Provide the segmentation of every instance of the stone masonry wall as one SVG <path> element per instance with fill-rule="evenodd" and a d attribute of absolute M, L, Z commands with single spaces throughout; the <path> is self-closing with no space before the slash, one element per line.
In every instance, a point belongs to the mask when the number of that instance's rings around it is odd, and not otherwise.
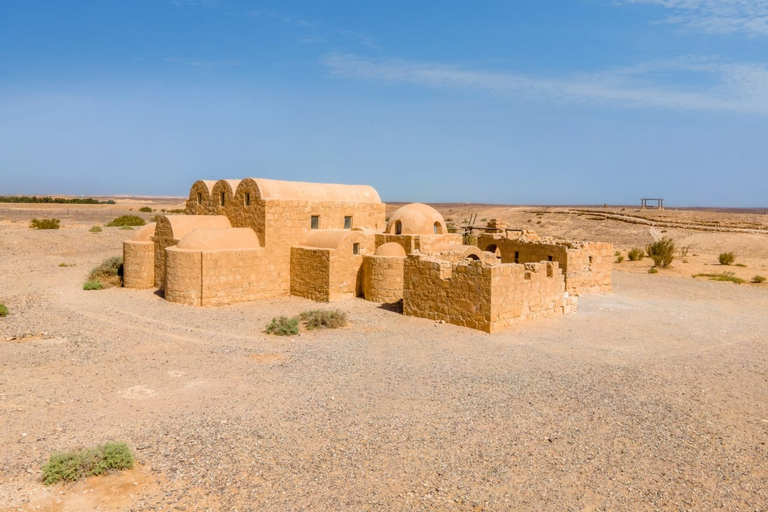
<path fill-rule="evenodd" d="M 556 241 L 554 240 L 530 241 L 491 235 L 479 235 L 478 246 L 485 251 L 490 244 L 498 246 L 502 263 L 533 263 L 551 260 L 557 262 L 564 273 L 567 292 L 576 295 L 588 292 L 609 292 L 611 288 L 611 275 L 613 256 L 613 245 L 609 243 Z M 517 262 L 514 256 L 517 252 Z"/>
<path fill-rule="evenodd" d="M 382 256 L 370 255 L 363 258 L 363 294 L 366 300 L 379 303 L 395 303 L 403 298 L 404 257 L 396 256 Z"/>
<path fill-rule="evenodd" d="M 291 295 L 299 296 L 322 302 L 329 302 L 330 296 L 331 254 L 335 250 L 319 248 L 293 247 L 291 251 L 290 266 L 291 270 L 290 289 Z"/>
<path fill-rule="evenodd" d="M 382 233 L 376 233 L 376 248 L 386 243 L 392 242 L 400 244 L 408 254 L 414 251 L 427 252 L 431 251 L 434 246 L 446 244 L 457 245 L 463 244 L 463 238 L 461 234 L 450 233 L 442 234 L 408 235 L 397 235 Z"/>
<path fill-rule="evenodd" d="M 155 254 L 155 246 L 153 242 L 135 241 L 123 241 L 123 252 L 124 270 L 123 275 L 124 287 L 128 288 L 143 289 L 152 288 L 155 283 L 155 268 L 154 264 Z"/>
<path fill-rule="evenodd" d="M 490 264 L 479 261 L 466 262 L 455 264 L 415 253 L 405 259 L 404 272 L 403 311 L 407 315 L 439 320 L 492 333 L 510 326 L 523 320 L 574 312 L 577 300 L 564 292 L 564 279 L 556 262 L 523 265 L 507 264 Z"/>

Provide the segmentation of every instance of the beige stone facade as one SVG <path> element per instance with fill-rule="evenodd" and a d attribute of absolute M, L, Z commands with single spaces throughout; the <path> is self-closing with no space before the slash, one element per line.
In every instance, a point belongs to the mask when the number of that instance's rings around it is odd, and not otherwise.
<path fill-rule="evenodd" d="M 289 294 L 325 302 L 357 297 L 384 303 L 403 302 L 403 314 L 440 320 L 493 333 L 520 321 L 573 312 L 577 304 L 573 292 L 579 292 L 610 289 L 610 244 L 570 244 L 506 238 L 502 227 L 480 237 L 478 246 L 464 244 L 461 234 L 448 233 L 443 217 L 434 209 L 419 202 L 401 207 L 386 222 L 385 207 L 373 187 L 290 182 L 253 178 L 238 180 L 196 181 L 190 191 L 186 215 L 161 215 L 156 226 L 149 226 L 124 243 L 125 287 L 162 289 L 167 300 L 187 305 L 208 306 L 283 296 Z M 509 261 L 512 253 L 519 261 Z"/>
<path fill-rule="evenodd" d="M 571 241 L 537 236 L 529 232 L 517 233 L 511 235 L 501 234 L 483 234 L 478 237 L 478 246 L 485 251 L 495 252 L 503 263 L 517 263 L 521 264 L 545 261 L 554 261 L 559 264 L 565 277 L 567 291 L 572 294 L 579 295 L 592 292 L 608 292 L 611 288 L 611 274 L 614 249 L 612 244 L 595 242 Z"/>

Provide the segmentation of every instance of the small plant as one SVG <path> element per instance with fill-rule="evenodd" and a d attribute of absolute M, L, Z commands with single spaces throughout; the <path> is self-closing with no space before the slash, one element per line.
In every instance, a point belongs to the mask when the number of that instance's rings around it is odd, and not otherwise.
<path fill-rule="evenodd" d="M 487 222 L 487 218 L 483 218 L 479 220 L 482 222 Z"/>
<path fill-rule="evenodd" d="M 45 485 L 51 485 L 61 481 L 67 481 L 72 482 L 88 476 L 95 476 L 108 473 L 113 470 L 129 469 L 133 467 L 135 457 L 125 443 L 105 443 L 94 448 L 77 450 L 70 452 L 62 452 L 52 455 L 42 469 L 42 480 Z"/>
<path fill-rule="evenodd" d="M 7 307 L 2 303 L 0 303 L 0 317 L 4 317 L 8 315 L 9 313 L 9 311 Z"/>
<path fill-rule="evenodd" d="M 145 225 L 145 221 L 140 217 L 133 215 L 124 215 L 114 219 L 106 225 L 109 227 L 130 226 L 141 226 Z"/>
<path fill-rule="evenodd" d="M 121 286 L 122 282 L 123 268 L 123 261 L 121 256 L 115 256 L 105 260 L 100 264 L 92 269 L 89 274 L 87 280 L 88 282 L 84 285 L 84 289 L 101 289 L 105 286 Z M 102 286 L 98 288 L 85 288 L 91 283 L 96 283 Z"/>
<path fill-rule="evenodd" d="M 657 241 L 647 246 L 646 250 L 649 256 L 653 259 L 655 267 L 667 268 L 674 259 L 675 249 L 675 243 L 671 238 L 663 237 L 662 240 Z"/>
<path fill-rule="evenodd" d="M 30 228 L 37 229 L 60 229 L 60 219 L 53 218 L 49 219 L 38 219 L 36 218 L 31 220 L 30 224 Z"/>
<path fill-rule="evenodd" d="M 59 267 L 72 267 L 77 265 L 73 263 L 69 263 L 63 262 L 59 264 Z"/>
<path fill-rule="evenodd" d="M 279 336 L 289 336 L 296 335 L 300 332 L 298 327 L 299 323 L 297 318 L 290 318 L 281 315 L 281 316 L 273 318 L 264 331 L 268 334 L 271 334 Z"/>
<path fill-rule="evenodd" d="M 94 290 L 99 290 L 103 289 L 103 286 L 101 282 L 95 281 L 86 281 L 83 286 L 83 290 L 89 291 Z"/>
<path fill-rule="evenodd" d="M 766 277 L 758 275 L 755 275 L 751 280 L 751 282 L 757 284 L 762 283 L 766 281 Z"/>
<path fill-rule="evenodd" d="M 735 254 L 732 252 L 724 252 L 719 255 L 718 259 L 720 264 L 723 265 L 728 265 L 732 264 L 735 260 Z"/>
<path fill-rule="evenodd" d="M 122 230 L 133 230 L 133 227 L 129 226 L 123 226 L 118 229 Z"/>
<path fill-rule="evenodd" d="M 733 272 L 724 272 L 722 273 L 701 273 L 693 275 L 694 278 L 699 277 L 706 277 L 712 280 L 717 281 L 732 282 L 736 284 L 741 284 L 745 282 L 745 280 L 734 276 Z"/>
<path fill-rule="evenodd" d="M 617 251 L 619 250 L 615 251 L 614 256 L 616 256 L 617 257 L 621 255 L 621 251 Z"/>
<path fill-rule="evenodd" d="M 150 213 L 153 211 L 152 208 L 148 207 L 142 207 L 137 211 L 145 213 Z"/>
<path fill-rule="evenodd" d="M 658 273 L 658 269 L 654 267 L 651 267 L 648 271 L 649 274 L 654 274 Z"/>
<path fill-rule="evenodd" d="M 638 248 L 632 248 L 627 254 L 629 261 L 640 261 L 644 258 L 645 254 L 645 253 L 642 249 Z"/>
<path fill-rule="evenodd" d="M 623 262 L 624 258 L 624 256 L 620 254 L 617 256 L 616 257 L 616 263 L 620 263 Z"/>
<path fill-rule="evenodd" d="M 310 310 L 300 313 L 299 317 L 302 322 L 304 322 L 307 330 L 326 328 L 334 329 L 342 327 L 347 324 L 347 314 L 339 310 Z"/>
<path fill-rule="evenodd" d="M 89 231 L 89 232 L 94 233 L 98 233 L 102 232 L 102 228 L 99 226 L 92 226 Z"/>

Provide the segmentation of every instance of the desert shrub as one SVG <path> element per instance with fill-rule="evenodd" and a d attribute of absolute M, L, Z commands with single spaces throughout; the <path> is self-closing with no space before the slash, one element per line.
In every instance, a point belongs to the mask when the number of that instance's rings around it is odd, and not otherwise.
<path fill-rule="evenodd" d="M 723 265 L 728 265 L 732 264 L 735 260 L 735 254 L 732 252 L 725 252 L 720 254 L 718 258 L 720 264 Z"/>
<path fill-rule="evenodd" d="M 624 256 L 620 254 L 616 256 L 616 263 L 620 263 L 623 262 L 624 258 Z"/>
<path fill-rule="evenodd" d="M 658 273 L 658 269 L 654 267 L 651 267 L 648 271 L 649 274 L 654 274 Z"/>
<path fill-rule="evenodd" d="M 122 230 L 133 230 L 133 227 L 129 226 L 123 226 L 118 229 Z"/>
<path fill-rule="evenodd" d="M 91 270 L 87 278 L 88 282 L 96 282 L 102 285 L 113 286 L 120 286 L 121 284 L 123 272 L 123 261 L 121 256 L 115 256 L 107 259 Z M 90 288 L 93 289 L 101 289 L 99 288 Z"/>
<path fill-rule="evenodd" d="M 9 313 L 9 311 L 7 307 L 2 303 L 0 303 L 0 317 L 4 317 L 8 315 Z"/>
<path fill-rule="evenodd" d="M 751 282 L 757 284 L 762 283 L 766 281 L 766 279 L 764 276 L 756 275 L 751 279 Z"/>
<path fill-rule="evenodd" d="M 98 233 L 102 232 L 102 228 L 99 226 L 92 226 L 89 231 L 89 232 L 94 233 Z"/>
<path fill-rule="evenodd" d="M 634 248 L 629 251 L 628 252 L 628 257 L 629 261 L 639 261 L 643 259 L 645 255 L 645 253 L 642 249 L 638 248 Z"/>
<path fill-rule="evenodd" d="M 271 334 L 279 336 L 290 336 L 298 334 L 299 331 L 298 327 L 299 323 L 297 318 L 290 318 L 281 315 L 281 316 L 273 318 L 264 331 L 268 334 Z"/>
<path fill-rule="evenodd" d="M 59 267 L 72 267 L 77 265 L 73 263 L 69 263 L 63 262 L 59 264 Z"/>
<path fill-rule="evenodd" d="M 95 281 L 86 281 L 83 286 L 83 290 L 90 291 L 95 290 L 99 290 L 103 289 L 103 286 L 101 282 Z"/>
<path fill-rule="evenodd" d="M 113 205 L 117 203 L 115 201 L 110 199 L 111 200 L 107 200 L 105 204 L 108 204 Z"/>
<path fill-rule="evenodd" d="M 309 310 L 300 313 L 299 317 L 302 322 L 304 322 L 307 330 L 326 328 L 331 328 L 331 329 L 343 327 L 347 324 L 347 314 L 339 310 Z"/>
<path fill-rule="evenodd" d="M 167 211 L 167 213 L 174 214 L 186 214 L 186 210 L 184 209 L 171 209 Z"/>
<path fill-rule="evenodd" d="M 141 226 L 145 225 L 145 221 L 140 217 L 133 215 L 124 215 L 114 219 L 106 225 L 109 227 L 124 226 Z"/>
<path fill-rule="evenodd" d="M 619 256 L 621 255 L 621 251 L 617 250 L 616 252 L 615 250 L 614 256 L 618 257 Z"/>
<path fill-rule="evenodd" d="M 693 275 L 694 278 L 699 277 L 706 277 L 711 280 L 718 281 L 732 282 L 736 284 L 741 284 L 745 282 L 745 280 L 734 276 L 733 272 L 724 272 L 722 273 L 701 273 Z"/>
<path fill-rule="evenodd" d="M 646 250 L 649 256 L 653 259 L 655 267 L 660 267 L 665 268 L 669 266 L 674 259 L 675 249 L 675 243 L 671 238 L 663 237 L 662 239 L 647 246 Z"/>
<path fill-rule="evenodd" d="M 105 474 L 113 470 L 129 469 L 133 467 L 134 458 L 132 453 L 125 443 L 106 443 L 97 447 L 86 449 L 81 449 L 69 452 L 61 452 L 53 454 L 42 469 L 42 480 L 45 485 L 51 485 L 61 481 L 75 481 L 84 477 Z"/>
<path fill-rule="evenodd" d="M 49 219 L 38 219 L 36 218 L 31 220 L 30 224 L 30 228 L 37 229 L 60 229 L 60 219 L 53 218 Z"/>
<path fill-rule="evenodd" d="M 153 211 L 152 208 L 148 207 L 142 207 L 137 211 L 145 213 L 150 213 Z"/>

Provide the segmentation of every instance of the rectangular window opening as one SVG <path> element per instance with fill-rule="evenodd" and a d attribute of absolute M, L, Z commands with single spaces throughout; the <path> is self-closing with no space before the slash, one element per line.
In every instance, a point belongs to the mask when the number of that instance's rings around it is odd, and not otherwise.
<path fill-rule="evenodd" d="M 360 248 L 360 244 L 358 243 L 353 243 L 353 255 L 358 255 L 359 253 Z"/>
<path fill-rule="evenodd" d="M 220 195 L 220 204 L 223 208 L 225 205 L 225 197 L 226 197 L 224 192 L 223 191 Z"/>
<path fill-rule="evenodd" d="M 201 193 L 197 193 L 197 204 L 200 205 L 202 204 L 202 195 Z"/>
<path fill-rule="evenodd" d="M 246 193 L 245 196 L 245 206 L 250 206 L 251 202 L 250 193 Z"/>
<path fill-rule="evenodd" d="M 519 251 L 515 251 L 514 254 L 514 263 L 519 263 Z"/>
<path fill-rule="evenodd" d="M 550 255 L 547 256 L 549 262 L 553 261 L 553 257 Z"/>
<path fill-rule="evenodd" d="M 319 216 L 315 215 L 311 216 L 311 229 L 316 230 L 314 229 L 319 229 Z"/>
<path fill-rule="evenodd" d="M 344 229 L 351 229 L 352 227 L 352 216 L 345 216 L 344 219 Z"/>

